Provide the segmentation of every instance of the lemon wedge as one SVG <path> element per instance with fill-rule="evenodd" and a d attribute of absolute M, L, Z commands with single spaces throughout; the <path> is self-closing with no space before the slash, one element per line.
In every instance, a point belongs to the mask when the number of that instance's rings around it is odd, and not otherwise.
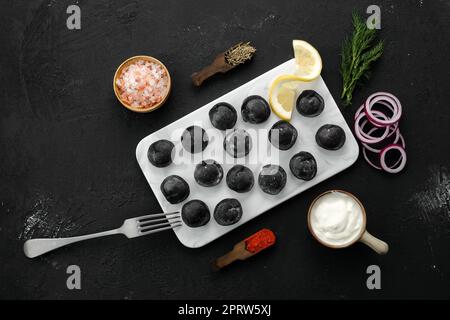
<path fill-rule="evenodd" d="M 287 74 L 278 76 L 277 78 L 273 80 L 269 88 L 269 104 L 273 112 L 282 120 L 290 121 L 291 119 L 298 87 L 303 82 L 308 82 L 317 79 L 320 75 L 322 68 L 322 60 L 319 53 L 312 45 L 305 41 L 301 40 L 294 40 L 292 42 L 294 51 L 296 68 L 294 74 Z"/>
<path fill-rule="evenodd" d="M 291 119 L 295 103 L 296 94 L 298 86 L 303 80 L 298 76 L 286 74 L 287 75 L 282 75 L 273 80 L 270 86 L 269 91 L 269 104 L 272 110 L 280 119 L 288 121 Z"/>
<path fill-rule="evenodd" d="M 321 57 L 319 53 L 312 45 L 305 41 L 301 40 L 294 40 L 292 41 L 296 65 L 295 75 L 300 78 L 304 81 L 310 81 L 314 80 L 319 77 L 322 69 L 322 61 Z"/>

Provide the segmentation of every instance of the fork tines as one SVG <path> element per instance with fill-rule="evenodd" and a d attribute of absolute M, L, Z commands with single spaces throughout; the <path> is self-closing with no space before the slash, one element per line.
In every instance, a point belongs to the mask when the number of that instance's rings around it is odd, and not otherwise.
<path fill-rule="evenodd" d="M 137 220 L 138 225 L 138 229 L 141 234 L 148 234 L 169 229 L 174 229 L 172 228 L 178 227 L 182 225 L 182 220 L 181 222 L 179 211 L 175 212 L 156 214 L 152 214 L 140 217 Z"/>

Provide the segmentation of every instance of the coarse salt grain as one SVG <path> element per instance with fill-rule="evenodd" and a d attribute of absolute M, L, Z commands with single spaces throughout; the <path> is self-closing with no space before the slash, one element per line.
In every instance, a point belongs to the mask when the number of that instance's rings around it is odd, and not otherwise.
<path fill-rule="evenodd" d="M 121 99 L 132 106 L 138 108 L 149 108 L 162 101 L 168 92 L 169 80 L 168 76 L 164 68 L 160 64 L 143 60 L 142 59 L 136 61 L 123 69 L 116 81 L 116 83 L 119 93 Z"/>

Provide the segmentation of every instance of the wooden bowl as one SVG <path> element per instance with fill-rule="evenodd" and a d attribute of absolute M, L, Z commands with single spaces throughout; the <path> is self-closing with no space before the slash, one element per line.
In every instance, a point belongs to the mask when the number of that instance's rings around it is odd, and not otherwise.
<path fill-rule="evenodd" d="M 117 98 L 122 105 L 128 109 L 135 112 L 142 113 L 146 113 L 151 112 L 157 109 L 163 105 L 166 101 L 171 91 L 172 84 L 170 74 L 168 70 L 164 64 L 156 58 L 150 56 L 142 55 L 134 56 L 129 58 L 120 64 L 116 71 L 114 75 L 113 82 L 113 86 L 114 92 Z M 117 86 L 116 81 L 119 76 L 124 68 L 135 62 L 137 60 L 143 60 L 159 64 L 164 69 L 167 74 L 168 78 L 168 89 L 166 94 L 160 102 L 155 104 L 150 107 L 144 108 L 135 107 L 122 100 L 120 96 L 118 87 Z"/>

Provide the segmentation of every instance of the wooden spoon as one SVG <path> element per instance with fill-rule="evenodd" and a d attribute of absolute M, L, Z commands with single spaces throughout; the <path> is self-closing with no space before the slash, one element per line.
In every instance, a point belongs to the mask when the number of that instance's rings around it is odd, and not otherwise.
<path fill-rule="evenodd" d="M 224 73 L 232 69 L 238 65 L 242 64 L 251 59 L 256 51 L 256 48 L 251 45 L 250 42 L 240 42 L 228 49 L 228 50 L 217 55 L 213 62 L 208 66 L 207 66 L 200 71 L 195 73 L 190 76 L 195 86 L 199 86 L 207 79 L 217 73 Z"/>
<path fill-rule="evenodd" d="M 237 260 L 245 260 L 261 251 L 266 249 L 271 246 L 275 244 L 276 238 L 275 234 L 271 230 L 267 229 L 261 229 L 261 230 L 240 242 L 235 245 L 232 251 L 220 257 L 214 261 L 213 266 L 214 270 L 219 270 L 224 267 Z"/>
<path fill-rule="evenodd" d="M 218 54 L 212 63 L 201 70 L 191 75 L 191 78 L 195 86 L 200 86 L 204 81 L 217 73 L 224 73 L 236 67 L 227 63 L 225 59 L 225 52 Z"/>
<path fill-rule="evenodd" d="M 215 260 L 213 264 L 214 269 L 219 270 L 237 260 L 244 260 L 256 254 L 257 253 L 252 253 L 247 250 L 246 247 L 245 240 L 243 240 L 235 245 L 232 251 L 231 251 Z"/>

